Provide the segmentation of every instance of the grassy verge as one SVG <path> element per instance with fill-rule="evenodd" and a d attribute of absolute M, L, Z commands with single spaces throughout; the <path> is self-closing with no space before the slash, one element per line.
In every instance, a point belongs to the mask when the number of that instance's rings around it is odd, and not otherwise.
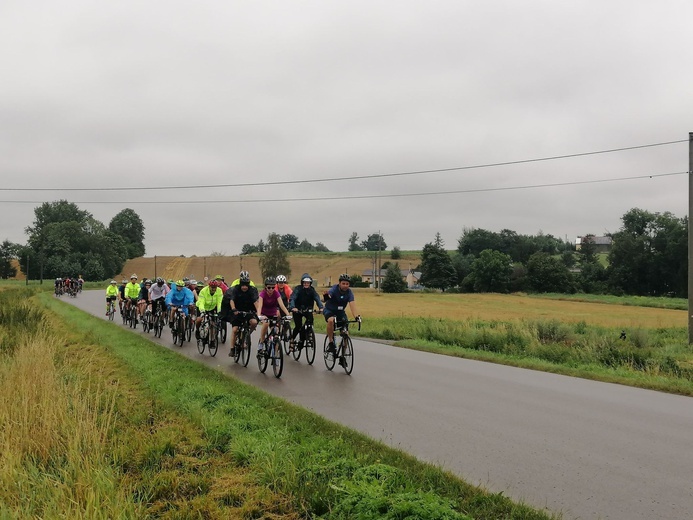
<path fill-rule="evenodd" d="M 3 450 L 3 484 L 0 493 L 0 517 L 30 516 L 51 518 L 61 511 L 71 518 L 335 518 L 541 519 L 549 516 L 467 484 L 449 474 L 225 376 L 54 299 L 48 293 L 38 296 L 47 309 L 22 326 L 13 325 L 16 317 L 28 313 L 32 305 L 0 316 L 0 326 L 8 347 L 2 352 L 3 422 L 12 426 L 1 431 Z M 18 418 L 30 408 L 35 417 L 30 420 L 41 435 L 29 435 Z M 37 332 L 18 333 L 30 322 Z M 51 331 L 48 336 L 39 323 L 47 324 Z M 14 304 L 3 304 L 2 309 L 14 308 Z"/>
<path fill-rule="evenodd" d="M 687 343 L 687 330 L 682 328 L 641 329 L 636 327 L 623 329 L 587 325 L 583 322 L 565 323 L 558 320 L 517 320 L 509 321 L 457 320 L 407 317 L 403 318 L 370 318 L 361 333 L 354 330 L 352 334 L 393 341 L 400 346 L 563 374 L 693 396 L 693 347 Z"/>
<path fill-rule="evenodd" d="M 684 298 L 651 297 L 639 296 L 616 296 L 612 295 L 578 294 L 544 293 L 528 295 L 526 296 L 537 299 L 549 299 L 563 301 L 570 301 L 600 303 L 615 305 L 644 307 L 679 310 L 688 310 L 688 300 Z"/>

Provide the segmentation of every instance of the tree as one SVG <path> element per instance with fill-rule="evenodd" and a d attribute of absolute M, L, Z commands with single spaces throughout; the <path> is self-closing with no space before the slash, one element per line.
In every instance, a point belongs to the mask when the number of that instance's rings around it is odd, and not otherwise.
<path fill-rule="evenodd" d="M 402 255 L 399 246 L 396 246 L 391 250 L 390 257 L 392 260 L 396 260 L 401 259 Z"/>
<path fill-rule="evenodd" d="M 529 290 L 541 293 L 555 292 L 556 293 L 570 293 L 574 292 L 574 288 L 573 281 L 567 267 L 561 260 L 544 252 L 536 252 L 529 259 L 526 267 L 527 271 L 526 275 Z"/>
<path fill-rule="evenodd" d="M 303 239 L 300 243 L 295 250 L 297 251 L 304 252 L 308 252 L 313 251 L 316 249 L 315 248 L 307 239 Z"/>
<path fill-rule="evenodd" d="M 472 263 L 471 272 L 463 282 L 463 286 L 470 287 L 476 292 L 488 292 L 507 293 L 510 286 L 513 269 L 512 259 L 507 255 L 499 251 L 487 249 L 481 252 L 478 257 Z"/>
<path fill-rule="evenodd" d="M 127 258 L 130 259 L 144 256 L 145 252 L 144 238 L 145 238 L 143 221 L 135 211 L 129 208 L 126 208 L 113 217 L 108 226 L 109 231 L 124 238 L 127 249 Z"/>
<path fill-rule="evenodd" d="M 6 279 L 15 277 L 17 273 L 17 269 L 13 266 L 13 261 L 17 259 L 20 246 L 5 239 L 0 246 L 0 278 Z"/>
<path fill-rule="evenodd" d="M 25 229 L 29 237 L 27 246 L 21 249 L 19 257 L 21 269 L 31 278 L 74 276 L 82 275 L 90 279 L 100 279 L 109 278 L 121 271 L 129 253 L 124 237 L 106 229 L 104 225 L 89 213 L 81 210 L 75 205 L 66 201 L 58 201 L 51 203 L 45 203 L 35 209 L 36 218 L 32 226 Z"/>
<path fill-rule="evenodd" d="M 687 298 L 687 248 L 688 218 L 678 218 L 668 212 L 660 214 L 633 208 L 622 217 L 623 225 L 620 231 L 612 235 L 613 242 L 609 257 L 609 265 L 607 269 L 608 283 L 611 291 L 617 294 L 623 293 L 638 295 L 669 295 Z"/>
<path fill-rule="evenodd" d="M 330 252 L 330 250 L 321 242 L 317 242 L 315 246 L 315 251 L 324 252 Z"/>
<path fill-rule="evenodd" d="M 426 244 L 422 251 L 422 260 L 419 268 L 422 274 L 420 281 L 423 286 L 440 289 L 444 291 L 448 288 L 453 287 L 458 284 L 455 270 L 453 266 L 451 257 L 444 248 L 444 243 L 439 233 L 437 233 L 434 242 Z"/>
<path fill-rule="evenodd" d="M 269 277 L 274 277 L 278 274 L 283 274 L 289 278 L 291 274 L 291 270 L 287 255 L 281 245 L 280 235 L 271 232 L 268 237 L 265 254 L 260 258 L 259 263 L 263 279 Z"/>
<path fill-rule="evenodd" d="M 384 239 L 382 235 L 378 233 L 368 235 L 368 238 L 361 243 L 362 250 L 371 251 L 383 251 L 387 249 L 387 246 Z"/>
<path fill-rule="evenodd" d="M 400 267 L 397 263 L 389 265 L 384 279 L 382 285 L 383 292 L 388 293 L 401 293 L 406 291 L 407 287 L 406 282 L 402 279 Z"/>
<path fill-rule="evenodd" d="M 258 247 L 256 245 L 252 245 L 247 243 L 242 246 L 241 255 L 246 255 L 259 252 L 258 251 Z"/>
<path fill-rule="evenodd" d="M 357 233 L 353 232 L 350 237 L 349 240 L 349 244 L 348 251 L 362 251 L 363 249 L 358 243 L 359 238 Z"/>
<path fill-rule="evenodd" d="M 299 240 L 297 236 L 292 234 L 285 234 L 280 236 L 280 243 L 282 248 L 287 251 L 291 251 L 297 249 L 299 246 Z"/>

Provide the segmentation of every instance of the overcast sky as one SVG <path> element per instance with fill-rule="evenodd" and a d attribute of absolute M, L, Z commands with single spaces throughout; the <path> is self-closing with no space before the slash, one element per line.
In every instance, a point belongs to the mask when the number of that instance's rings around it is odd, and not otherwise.
<path fill-rule="evenodd" d="M 439 232 L 450 250 L 455 248 L 464 228 L 510 229 L 523 234 L 550 234 L 574 242 L 576 235 L 618 232 L 623 214 L 633 207 L 685 217 L 688 212 L 688 133 L 693 130 L 693 46 L 689 43 L 693 1 L 408 1 L 169 1 L 163 2 L 70 0 L 66 2 L 3 0 L 0 4 L 0 198 L 1 202 L 0 239 L 25 244 L 37 205 L 65 198 L 107 225 L 119 211 L 131 207 L 144 221 L 146 255 L 239 254 L 244 243 L 255 244 L 272 232 L 291 233 L 339 252 L 346 250 L 352 231 L 362 239 L 380 230 L 389 248 L 420 249 Z M 679 143 L 544 161 L 529 160 L 672 142 Z M 510 162 L 519 164 L 468 168 Z"/>

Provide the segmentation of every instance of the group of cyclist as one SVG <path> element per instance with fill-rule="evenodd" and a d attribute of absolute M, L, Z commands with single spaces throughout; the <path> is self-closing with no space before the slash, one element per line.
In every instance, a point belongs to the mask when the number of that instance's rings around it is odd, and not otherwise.
<path fill-rule="evenodd" d="M 55 288 L 55 294 L 59 296 L 65 293 L 69 294 L 74 295 L 82 291 L 84 281 L 81 275 L 75 277 L 60 277 L 56 278 L 54 282 Z"/>
<path fill-rule="evenodd" d="M 109 314 L 109 302 L 119 301 L 119 311 L 127 313 L 134 304 L 139 320 L 149 308 L 153 316 L 160 310 L 168 310 L 169 327 L 173 327 L 173 322 L 176 309 L 180 308 L 187 316 L 189 312 L 196 312 L 196 338 L 199 338 L 199 330 L 203 312 L 217 312 L 222 322 L 231 324 L 231 336 L 229 356 L 234 356 L 235 337 L 239 327 L 247 320 L 251 334 L 262 321 L 258 350 L 259 354 L 263 352 L 269 324 L 268 318 L 292 315 L 295 326 L 290 341 L 290 349 L 301 348 L 305 343 L 303 322 L 313 323 L 312 311 L 317 307 L 317 312 L 323 314 L 327 324 L 328 350 L 335 353 L 334 333 L 336 320 L 340 322 L 347 320 L 346 310 L 348 306 L 354 318 L 359 318 L 348 274 L 339 275 L 339 282 L 323 293 L 324 304 L 313 284 L 313 280 L 307 272 L 302 275 L 300 284 L 292 289 L 288 284 L 286 276 L 267 277 L 264 281 L 264 288 L 259 291 L 246 270 L 242 270 L 236 280 L 227 285 L 222 275 L 218 275 L 205 285 L 194 280 L 183 279 L 166 281 L 160 277 L 153 281 L 145 278 L 140 283 L 136 274 L 132 274 L 128 283 L 124 278 L 120 286 L 112 279 L 106 290 L 106 314 Z"/>

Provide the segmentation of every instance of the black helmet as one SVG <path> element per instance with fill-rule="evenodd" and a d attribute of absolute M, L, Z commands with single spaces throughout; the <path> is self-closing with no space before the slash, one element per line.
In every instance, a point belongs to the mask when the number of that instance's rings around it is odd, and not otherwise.
<path fill-rule="evenodd" d="M 339 280 L 340 282 L 345 281 L 350 282 L 350 277 L 348 274 L 344 273 L 339 276 Z"/>
<path fill-rule="evenodd" d="M 274 285 L 276 284 L 276 280 L 275 278 L 270 276 L 265 279 L 265 285 Z"/>

